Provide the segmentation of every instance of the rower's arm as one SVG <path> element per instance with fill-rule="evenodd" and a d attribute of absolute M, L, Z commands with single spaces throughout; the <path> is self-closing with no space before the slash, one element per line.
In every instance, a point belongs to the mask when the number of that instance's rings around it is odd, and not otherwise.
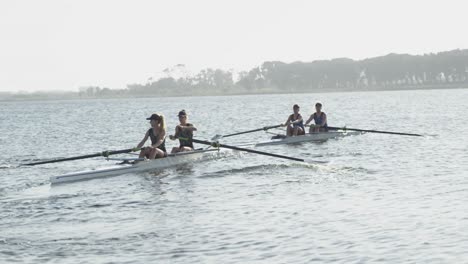
<path fill-rule="evenodd" d="M 171 140 L 175 140 L 177 139 L 179 135 L 179 131 L 178 126 L 176 126 L 174 135 L 169 135 L 169 137 Z"/>
<path fill-rule="evenodd" d="M 295 123 L 299 123 L 303 121 L 303 119 L 302 115 L 299 114 L 298 118 L 295 122 Z"/>
<path fill-rule="evenodd" d="M 285 126 L 288 126 L 291 122 L 290 121 L 291 117 L 290 115 L 285 123 Z"/>
<path fill-rule="evenodd" d="M 312 114 L 306 122 L 305 125 L 307 125 L 313 120 L 313 116 Z"/>
<path fill-rule="evenodd" d="M 166 136 L 166 132 L 164 129 L 162 132 L 158 133 L 158 141 L 154 144 L 152 144 L 152 148 L 153 147 L 157 148 L 158 147 L 163 143 Z"/>
<path fill-rule="evenodd" d="M 137 145 L 137 148 L 141 148 L 143 146 L 147 140 L 149 136 L 149 131 L 147 131 L 144 137 L 141 142 Z"/>
<path fill-rule="evenodd" d="M 197 131 L 197 128 L 191 124 L 190 125 L 184 126 L 180 125 L 181 129 L 188 130 L 194 132 L 192 131 Z"/>
<path fill-rule="evenodd" d="M 291 124 L 295 124 L 300 122 L 304 120 L 303 119 L 301 115 L 299 113 L 298 119 L 292 122 L 291 123 Z"/>

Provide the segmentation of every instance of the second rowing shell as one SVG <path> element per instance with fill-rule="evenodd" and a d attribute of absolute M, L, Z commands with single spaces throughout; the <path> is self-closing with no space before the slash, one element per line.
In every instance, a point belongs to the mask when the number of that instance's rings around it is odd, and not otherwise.
<path fill-rule="evenodd" d="M 325 132 L 309 133 L 304 135 L 288 137 L 284 136 L 280 138 L 273 138 L 269 141 L 257 143 L 255 146 L 256 147 L 266 146 L 273 145 L 290 144 L 308 142 L 318 142 L 325 141 L 329 139 L 344 137 L 349 136 L 362 134 L 362 132 L 338 131 L 328 131 L 330 132 Z"/>

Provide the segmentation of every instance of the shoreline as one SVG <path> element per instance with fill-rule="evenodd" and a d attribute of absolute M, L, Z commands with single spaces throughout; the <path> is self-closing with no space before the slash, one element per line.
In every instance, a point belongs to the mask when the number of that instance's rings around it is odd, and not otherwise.
<path fill-rule="evenodd" d="M 271 90 L 265 89 L 264 91 L 246 92 L 246 91 L 235 93 L 213 93 L 189 95 L 173 95 L 169 94 L 165 95 L 153 95 L 155 94 L 141 95 L 106 96 L 98 97 L 81 97 L 78 95 L 73 95 L 77 92 L 62 92 L 65 94 L 74 94 L 69 96 L 60 96 L 60 92 L 49 93 L 45 92 L 42 94 L 36 96 L 32 93 L 30 98 L 7 98 L 9 97 L 2 98 L 0 92 L 0 102 L 11 102 L 34 101 L 52 101 L 75 100 L 88 100 L 111 99 L 122 99 L 145 98 L 167 98 L 174 97 L 172 98 L 185 97 L 206 97 L 229 96 L 258 95 L 270 95 L 293 94 L 306 94 L 329 93 L 344 93 L 367 92 L 377 92 L 400 91 L 431 90 L 449 90 L 468 89 L 468 84 L 466 88 L 460 85 L 452 85 L 448 86 L 428 86 L 420 87 L 416 86 L 406 87 L 390 87 L 384 88 L 372 87 L 364 89 L 343 89 L 303 90 L 281 91 Z M 17 96 L 14 93 L 7 96 Z M 23 94 L 20 96 L 29 96 Z"/>

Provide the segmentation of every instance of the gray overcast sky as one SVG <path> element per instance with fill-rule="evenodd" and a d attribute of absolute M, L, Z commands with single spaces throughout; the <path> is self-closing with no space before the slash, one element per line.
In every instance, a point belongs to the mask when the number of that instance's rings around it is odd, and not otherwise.
<path fill-rule="evenodd" d="M 416 54 L 468 48 L 468 37 L 466 30 L 468 20 L 466 0 L 423 1 L 411 0 L 327 0 L 313 1 L 290 0 L 286 1 L 248 0 L 196 0 L 189 1 L 121 0 L 1 0 L 0 5 L 0 91 L 77 90 L 79 86 L 96 85 L 123 89 L 128 83 L 144 83 L 148 77 L 155 76 L 165 68 L 178 64 L 185 64 L 193 73 L 206 67 L 241 70 L 248 70 L 268 60 L 279 60 L 287 62 L 347 57 L 355 59 L 384 55 L 391 52 Z"/>

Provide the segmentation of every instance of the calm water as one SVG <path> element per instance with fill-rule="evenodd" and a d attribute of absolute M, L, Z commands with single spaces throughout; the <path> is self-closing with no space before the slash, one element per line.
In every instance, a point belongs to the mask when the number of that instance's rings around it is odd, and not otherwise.
<path fill-rule="evenodd" d="M 0 102 L 0 263 L 41 263 L 284 263 L 468 263 L 468 89 L 452 90 L 408 91 L 214 97 L 133 99 L 41 102 Z M 262 148 L 268 152 L 330 161 L 325 165 L 312 165 L 249 154 L 143 174 L 132 174 L 50 187 L 49 176 L 111 164 L 97 159 L 66 162 L 30 167 L 14 166 L 28 160 L 89 154 L 109 149 L 121 149 L 135 146 L 142 138 L 149 125 L 145 118 L 157 110 L 166 114 L 168 129 L 171 134 L 177 122 L 176 113 L 183 108 L 189 112 L 191 121 L 198 126 L 197 138 L 208 139 L 214 135 L 278 124 L 285 121 L 294 103 L 300 104 L 303 115 L 310 114 L 315 100 L 322 100 L 331 125 L 430 134 L 438 135 L 420 138 L 375 134 L 368 134 L 320 143 Z M 261 132 L 226 139 L 225 144 L 267 140 L 269 135 Z"/>

